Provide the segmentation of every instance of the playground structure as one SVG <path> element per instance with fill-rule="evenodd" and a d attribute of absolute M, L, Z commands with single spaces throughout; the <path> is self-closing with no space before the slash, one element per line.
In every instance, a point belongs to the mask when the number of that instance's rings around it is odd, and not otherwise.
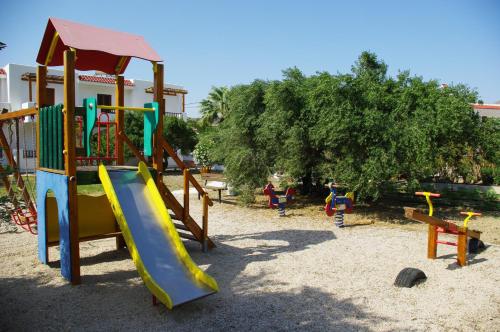
<path fill-rule="evenodd" d="M 405 207 L 405 217 L 409 219 L 428 224 L 428 242 L 427 257 L 434 260 L 437 256 L 437 245 L 440 244 L 455 246 L 457 247 L 457 264 L 464 267 L 467 263 L 467 251 L 474 254 L 482 244 L 480 240 L 481 231 L 472 230 L 468 228 L 468 223 L 473 216 L 481 216 L 481 213 L 468 211 L 459 213 L 466 216 L 462 226 L 457 225 L 451 221 L 437 218 L 433 216 L 434 208 L 433 210 L 432 197 L 439 198 L 440 194 L 428 192 L 415 192 L 416 195 L 425 197 L 429 207 L 429 211 L 428 215 L 414 208 Z M 439 233 L 457 235 L 457 242 L 438 240 Z"/>
<path fill-rule="evenodd" d="M 348 192 L 345 196 L 341 196 L 337 195 L 337 191 L 339 186 L 331 182 L 330 186 L 330 193 L 325 200 L 325 205 L 324 209 L 328 217 L 334 216 L 334 221 L 336 226 L 341 228 L 344 227 L 344 214 L 347 213 L 347 214 L 352 213 L 354 206 L 354 193 Z"/>
<path fill-rule="evenodd" d="M 291 188 L 287 188 L 285 195 L 279 196 L 276 195 L 273 184 L 269 182 L 265 187 L 263 191 L 264 195 L 269 196 L 268 205 L 271 209 L 278 208 L 278 214 L 281 218 L 286 215 L 286 205 L 290 204 L 293 200 L 293 196 L 296 194 L 295 189 Z"/>
<path fill-rule="evenodd" d="M 49 247 L 58 245 L 60 249 L 61 275 L 73 284 L 81 283 L 79 242 L 115 237 L 117 249 L 127 247 L 140 274 L 151 293 L 169 308 L 216 292 L 218 288 L 216 281 L 202 271 L 192 262 L 180 238 L 198 241 L 204 251 L 216 247 L 208 236 L 208 207 L 214 204 L 163 136 L 163 117 L 165 113 L 163 95 L 164 81 L 162 60 L 142 37 L 103 29 L 54 18 L 49 18 L 37 59 L 36 107 L 0 114 L 0 145 L 8 160 L 9 168 L 0 168 L 0 174 L 14 208 L 12 219 L 38 236 L 38 258 L 44 265 L 49 262 Z M 13 121 L 17 123 L 27 116 L 36 117 L 36 205 L 26 186 L 1 125 Z M 124 72 L 132 57 L 152 62 L 154 76 L 153 101 L 141 107 L 124 105 Z M 98 70 L 115 76 L 115 106 L 98 105 L 95 98 L 84 99 L 82 108 L 75 105 L 75 70 Z M 184 181 L 183 205 L 178 201 L 163 182 L 163 160 L 164 150 L 183 171 Z M 64 65 L 64 103 L 59 105 L 47 105 L 47 67 Z M 126 135 L 124 125 L 125 111 L 144 112 L 144 152 L 140 152 Z M 202 227 L 191 217 L 189 210 L 189 188 L 191 184 L 202 197 Z M 78 194 L 78 184 L 103 184 L 106 195 L 95 197 Z M 124 149 L 126 145 L 140 162 L 138 168 L 124 167 Z M 97 151 L 93 151 L 91 141 L 97 133 Z M 114 120 L 107 114 L 98 112 L 99 109 L 114 112 Z M 19 204 L 18 190 L 25 204 Z M 9 177 L 18 187 L 13 190 Z M 148 166 L 147 157 L 151 158 L 152 164 Z M 182 222 L 175 224 L 172 219 Z"/>

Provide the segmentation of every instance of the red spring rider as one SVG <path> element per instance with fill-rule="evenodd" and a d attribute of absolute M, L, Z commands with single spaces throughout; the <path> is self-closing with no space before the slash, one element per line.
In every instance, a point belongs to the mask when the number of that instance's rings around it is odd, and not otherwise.
<path fill-rule="evenodd" d="M 333 183 L 330 186 L 330 192 L 329 196 L 325 200 L 326 204 L 324 208 L 327 215 L 330 216 L 334 216 L 336 226 L 341 228 L 344 227 L 344 213 L 352 213 L 354 205 L 354 193 L 349 192 L 344 196 L 337 196 L 337 188 L 338 186 Z"/>
<path fill-rule="evenodd" d="M 277 196 L 275 193 L 273 183 L 268 183 L 270 184 L 266 185 L 263 191 L 265 196 L 269 196 L 268 206 L 273 209 L 278 207 L 278 212 L 279 216 L 285 216 L 285 208 L 287 204 L 291 203 L 295 194 L 296 194 L 295 189 L 291 188 L 288 188 L 284 196 Z"/>

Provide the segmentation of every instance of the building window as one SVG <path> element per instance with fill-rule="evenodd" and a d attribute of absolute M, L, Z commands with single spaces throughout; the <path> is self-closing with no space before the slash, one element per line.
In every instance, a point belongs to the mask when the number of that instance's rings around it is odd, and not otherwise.
<path fill-rule="evenodd" d="M 25 159 L 29 159 L 36 158 L 36 151 L 34 150 L 23 150 L 23 158 Z"/>
<path fill-rule="evenodd" d="M 107 94 L 97 94 L 97 103 L 98 105 L 102 105 L 111 106 L 112 104 L 112 96 Z M 109 110 L 101 110 L 102 113 L 112 113 L 115 111 Z"/>
<path fill-rule="evenodd" d="M 53 88 L 46 88 L 46 96 L 47 100 L 46 101 L 47 105 L 55 105 L 55 89 Z"/>

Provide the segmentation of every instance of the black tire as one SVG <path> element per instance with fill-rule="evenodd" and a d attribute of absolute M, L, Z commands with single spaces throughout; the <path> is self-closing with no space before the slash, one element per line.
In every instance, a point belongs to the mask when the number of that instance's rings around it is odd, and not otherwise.
<path fill-rule="evenodd" d="M 484 244 L 481 240 L 474 238 L 470 238 L 468 242 L 468 253 L 471 254 L 476 254 L 480 252 L 485 249 L 485 245 Z"/>
<path fill-rule="evenodd" d="M 424 272 L 418 269 L 414 268 L 404 268 L 404 269 L 400 271 L 400 272 L 396 278 L 394 285 L 397 287 L 403 287 L 410 288 L 414 286 L 415 284 L 420 283 L 426 280 L 428 278 L 427 277 Z"/>

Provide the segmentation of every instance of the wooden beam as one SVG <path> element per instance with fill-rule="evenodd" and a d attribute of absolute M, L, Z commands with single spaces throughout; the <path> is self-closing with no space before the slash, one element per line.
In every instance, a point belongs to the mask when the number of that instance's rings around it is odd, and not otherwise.
<path fill-rule="evenodd" d="M 161 183 L 158 187 L 160 193 L 168 209 L 171 209 L 174 213 L 177 219 L 182 221 L 189 230 L 197 239 L 201 244 L 203 239 L 203 232 L 201 228 L 194 220 L 190 215 L 186 221 L 183 220 L 183 208 L 181 204 L 177 200 L 170 190 L 166 187 L 164 183 Z M 216 247 L 212 240 L 208 237 L 208 248 L 210 249 Z"/>
<path fill-rule="evenodd" d="M 144 162 L 145 164 L 149 164 L 148 163 L 144 157 L 135 146 L 131 140 L 127 137 L 123 131 L 121 132 L 118 133 L 118 134 L 123 142 L 126 143 L 129 148 L 134 155 L 138 160 Z"/>
<path fill-rule="evenodd" d="M 78 222 L 77 184 L 76 175 L 76 160 L 75 137 L 75 123 L 74 119 L 75 111 L 75 52 L 67 49 L 64 53 L 64 134 L 65 166 L 65 172 L 68 177 L 69 215 L 70 241 L 70 254 L 71 258 L 72 284 L 80 284 L 80 264 L 79 245 Z"/>
<path fill-rule="evenodd" d="M 36 106 L 37 110 L 38 110 L 45 106 L 46 94 L 46 85 L 47 67 L 43 66 L 37 66 L 36 79 Z M 38 116 L 36 123 L 36 167 L 39 167 L 40 161 L 40 122 Z"/>
<path fill-rule="evenodd" d="M 4 113 L 5 114 L 0 114 L 0 122 L 2 121 L 16 119 L 24 118 L 26 116 L 37 115 L 38 113 L 37 109 L 35 108 L 28 108 L 26 109 L 21 109 L 16 111 Z"/>
<path fill-rule="evenodd" d="M 427 257 L 430 259 L 435 259 L 437 255 L 437 241 L 438 239 L 437 226 L 436 226 L 429 224 L 428 227 L 428 252 Z"/>
<path fill-rule="evenodd" d="M 116 164 L 119 165 L 124 165 L 124 147 L 123 138 L 118 134 L 124 132 L 124 110 L 118 109 L 117 108 L 115 116 L 116 127 L 115 132 L 115 151 L 117 159 Z M 115 81 L 115 104 L 119 107 L 124 107 L 124 76 L 117 75 Z M 120 235 L 115 238 L 116 249 L 118 250 L 127 246 L 123 236 Z M 126 57 L 122 57 L 119 64 L 120 68 L 117 71 L 118 74 L 121 70 L 121 67 L 125 63 Z M 115 230 L 120 231 L 119 225 L 115 220 Z"/>
<path fill-rule="evenodd" d="M 183 221 L 187 221 L 187 220 L 189 216 L 189 171 L 188 169 L 184 169 L 183 173 L 184 179 L 184 194 L 183 199 L 184 197 L 183 212 Z"/>
<path fill-rule="evenodd" d="M 467 234 L 463 232 L 459 232 L 458 236 L 457 247 L 457 261 L 458 265 L 463 266 L 467 265 Z"/>
<path fill-rule="evenodd" d="M 15 125 L 16 143 L 16 161 L 18 165 L 20 162 L 20 137 L 19 122 L 19 118 L 17 118 L 13 121 L 15 121 Z"/>
<path fill-rule="evenodd" d="M 203 203 L 202 228 L 202 249 L 205 253 L 208 249 L 208 195 L 206 192 L 203 196 L 202 205 Z"/>
<path fill-rule="evenodd" d="M 32 97 L 32 84 L 31 84 L 32 82 L 31 75 L 28 79 L 28 86 L 29 98 L 29 102 L 32 102 L 33 98 Z"/>
<path fill-rule="evenodd" d="M 459 232 L 462 231 L 467 233 L 467 236 L 479 239 L 481 232 L 476 230 L 466 229 L 464 228 L 438 218 L 430 216 L 421 212 L 414 208 L 405 207 L 405 217 L 422 223 L 425 223 L 443 228 L 445 230 L 449 230 L 452 228 L 456 228 Z"/>
<path fill-rule="evenodd" d="M 164 88 L 163 90 L 163 94 L 166 95 L 170 95 L 174 96 L 178 94 L 188 94 L 188 91 L 183 89 L 168 88 Z M 154 87 L 149 87 L 145 89 L 146 94 L 147 93 L 154 93 Z"/>
<path fill-rule="evenodd" d="M 124 145 L 123 140 L 118 133 L 124 132 L 124 110 L 117 109 L 115 115 L 117 139 L 116 140 L 117 165 L 124 165 Z M 124 106 L 124 76 L 116 76 L 115 93 L 115 105 L 120 106 L 120 107 Z"/>
<path fill-rule="evenodd" d="M 163 122 L 165 107 L 163 100 L 164 72 L 163 64 L 153 63 L 154 77 L 154 96 L 153 100 L 158 103 L 159 110 L 157 127 L 153 139 L 153 167 L 157 172 L 156 179 L 156 183 L 158 184 L 163 181 L 163 150 L 160 143 L 162 139 L 163 135 Z"/>

